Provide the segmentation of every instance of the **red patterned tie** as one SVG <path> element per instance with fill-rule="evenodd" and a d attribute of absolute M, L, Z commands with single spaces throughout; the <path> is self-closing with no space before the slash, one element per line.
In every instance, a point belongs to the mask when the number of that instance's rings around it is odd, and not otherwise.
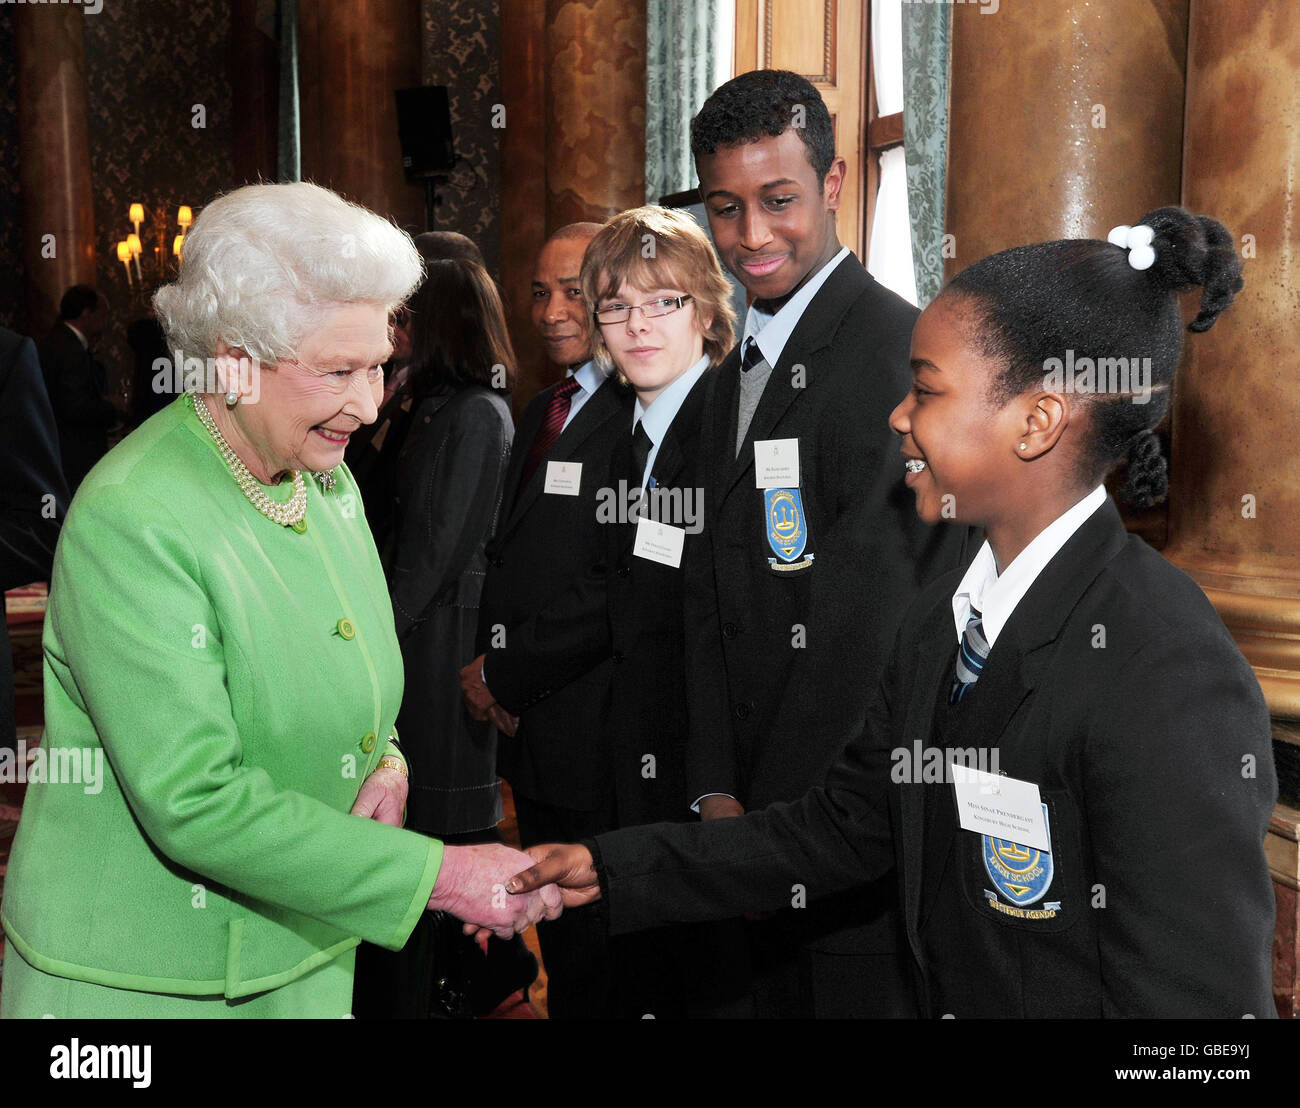
<path fill-rule="evenodd" d="M 569 412 L 572 395 L 581 387 L 575 377 L 569 377 L 556 388 L 551 397 L 542 423 L 528 453 L 516 494 L 516 501 L 527 486 L 538 468 L 560 436 Z"/>

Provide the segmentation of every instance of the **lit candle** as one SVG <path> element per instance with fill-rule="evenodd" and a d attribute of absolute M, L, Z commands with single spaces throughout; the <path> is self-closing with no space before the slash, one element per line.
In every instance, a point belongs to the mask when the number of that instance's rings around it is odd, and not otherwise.
<path fill-rule="evenodd" d="M 133 233 L 128 235 L 126 242 L 131 255 L 135 261 L 137 279 L 138 278 L 142 280 L 139 258 L 142 251 L 142 245 L 138 234 Z"/>
<path fill-rule="evenodd" d="M 128 287 L 131 287 L 132 283 L 130 268 L 130 263 L 132 255 L 130 247 L 127 241 L 123 240 L 118 242 L 116 249 L 117 257 L 124 265 L 128 279 Z"/>

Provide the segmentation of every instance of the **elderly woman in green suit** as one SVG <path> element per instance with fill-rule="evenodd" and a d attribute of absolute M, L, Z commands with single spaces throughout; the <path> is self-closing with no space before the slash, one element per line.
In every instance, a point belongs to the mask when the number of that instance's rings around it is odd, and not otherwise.
<path fill-rule="evenodd" d="M 1 1000 L 5 1017 L 194 1016 L 341 1016 L 350 1013 L 354 951 L 361 939 L 398 950 L 425 909 L 441 909 L 504 937 L 560 910 L 555 889 L 521 907 L 501 887 L 528 859 L 504 846 L 451 847 L 401 828 L 408 776 L 393 727 L 402 695 L 403 669 L 386 588 L 357 489 L 342 460 L 350 432 L 374 419 L 389 342 L 388 315 L 419 282 L 420 260 L 408 237 L 392 224 L 316 185 L 249 185 L 211 203 L 187 237 L 180 280 L 158 292 L 155 304 L 192 388 L 110 453 L 84 482 L 70 510 L 56 557 L 44 638 L 47 780 L 29 786 L 0 909 L 8 946 Z M 103 768 L 95 783 L 53 768 L 73 763 Z"/>

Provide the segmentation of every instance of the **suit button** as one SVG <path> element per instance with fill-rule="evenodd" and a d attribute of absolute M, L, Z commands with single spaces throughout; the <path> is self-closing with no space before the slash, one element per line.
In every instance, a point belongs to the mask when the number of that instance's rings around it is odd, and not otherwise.
<path fill-rule="evenodd" d="M 625 655 L 620 651 L 615 650 L 612 655 L 612 661 L 617 664 L 622 663 L 625 659 Z"/>
<path fill-rule="evenodd" d="M 349 620 L 344 618 L 339 620 L 336 626 L 337 633 L 345 640 L 350 640 L 354 638 L 355 630 L 353 623 Z"/>
<path fill-rule="evenodd" d="M 373 732 L 367 732 L 361 741 L 360 745 L 363 752 L 367 754 L 371 753 L 374 749 L 376 744 L 376 734 Z"/>
<path fill-rule="evenodd" d="M 620 566 L 617 571 L 618 576 L 624 578 L 628 577 L 630 574 L 630 566 Z"/>
<path fill-rule="evenodd" d="M 500 569 L 503 565 L 503 560 L 499 557 L 492 557 L 489 561 L 490 566 L 493 568 Z"/>
<path fill-rule="evenodd" d="M 738 629 L 734 623 L 728 622 L 723 625 L 723 635 L 728 639 L 734 639 L 738 633 Z"/>
<path fill-rule="evenodd" d="M 747 702 L 741 702 L 735 706 L 735 714 L 738 719 L 742 720 L 746 720 L 750 717 L 752 710 L 751 705 Z"/>

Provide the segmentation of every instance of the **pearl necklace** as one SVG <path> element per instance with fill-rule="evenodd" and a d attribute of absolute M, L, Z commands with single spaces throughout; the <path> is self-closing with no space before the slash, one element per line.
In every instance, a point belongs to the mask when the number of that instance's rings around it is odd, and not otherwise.
<path fill-rule="evenodd" d="M 230 446 L 218 428 L 203 398 L 196 394 L 190 394 L 195 413 L 216 444 L 222 457 L 244 496 L 257 511 L 275 523 L 284 526 L 295 526 L 301 524 L 305 516 L 307 495 L 305 482 L 300 471 L 291 471 L 294 493 L 287 502 L 281 503 L 273 500 L 264 492 L 261 485 Z"/>

